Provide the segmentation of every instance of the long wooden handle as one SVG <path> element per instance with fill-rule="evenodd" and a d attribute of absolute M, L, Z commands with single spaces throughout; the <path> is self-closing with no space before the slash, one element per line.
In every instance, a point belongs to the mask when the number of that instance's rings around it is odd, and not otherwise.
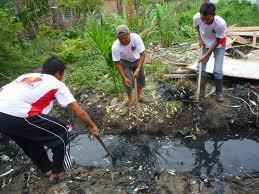
<path fill-rule="evenodd" d="M 137 88 L 138 90 L 137 85 L 137 78 L 134 79 L 135 89 L 135 97 L 136 111 L 136 122 L 138 135 L 139 137 L 139 129 L 138 125 L 139 115 L 139 106 L 138 97 L 137 90 L 138 92 Z"/>
<path fill-rule="evenodd" d="M 200 61 L 199 63 L 198 78 L 198 82 L 196 95 L 196 99 L 197 103 L 199 101 L 200 91 L 201 81 L 201 77 L 202 71 L 201 73 L 202 69 L 202 64 Z M 203 47 L 202 45 L 200 52 L 200 56 L 201 58 L 202 54 Z"/>
<path fill-rule="evenodd" d="M 103 147 L 107 152 L 114 162 L 115 158 L 108 149 L 101 138 L 100 135 L 96 137 Z"/>

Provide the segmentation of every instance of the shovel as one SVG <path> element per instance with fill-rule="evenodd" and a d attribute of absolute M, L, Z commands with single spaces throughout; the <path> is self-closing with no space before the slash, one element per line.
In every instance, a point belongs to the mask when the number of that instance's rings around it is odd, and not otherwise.
<path fill-rule="evenodd" d="M 139 105 L 137 91 L 137 78 L 134 79 L 135 87 L 135 99 L 136 113 L 136 123 L 137 133 L 139 137 L 139 128 L 138 124 L 139 118 Z"/>
<path fill-rule="evenodd" d="M 195 98 L 195 102 L 199 102 L 200 90 L 201 82 L 202 64 L 200 61 L 199 63 L 198 70 L 199 68 L 198 75 L 198 81 L 197 90 Z M 203 45 L 200 50 L 200 58 L 202 55 Z"/>
<path fill-rule="evenodd" d="M 100 136 L 100 135 L 96 137 L 99 142 L 100 142 L 103 147 L 107 152 L 110 157 L 111 157 L 113 162 L 117 159 L 111 154 L 111 153 L 106 146 Z"/>

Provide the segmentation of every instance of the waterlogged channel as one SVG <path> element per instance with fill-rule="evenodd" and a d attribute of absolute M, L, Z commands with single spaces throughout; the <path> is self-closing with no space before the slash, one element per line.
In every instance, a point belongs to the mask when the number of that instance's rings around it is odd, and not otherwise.
<path fill-rule="evenodd" d="M 146 170 L 150 171 L 154 169 L 167 169 L 170 173 L 179 172 L 191 172 L 203 175 L 220 177 L 247 172 L 252 172 L 259 171 L 259 145 L 255 140 L 240 137 L 215 139 L 201 140 L 194 141 L 189 138 L 179 139 L 168 137 L 140 136 L 140 140 L 133 139 L 128 137 L 118 136 L 102 136 L 104 142 L 117 159 L 115 163 L 113 163 L 99 142 L 95 139 L 91 139 L 88 135 L 83 134 L 76 137 L 71 144 L 71 153 L 76 163 L 82 165 L 87 166 L 91 165 L 96 166 L 101 166 L 109 168 L 114 168 L 123 166 L 127 166 L 133 169 L 146 171 Z"/>

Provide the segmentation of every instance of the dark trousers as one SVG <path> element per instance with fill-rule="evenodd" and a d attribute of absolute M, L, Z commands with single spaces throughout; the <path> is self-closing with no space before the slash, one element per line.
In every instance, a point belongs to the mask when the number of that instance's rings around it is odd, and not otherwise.
<path fill-rule="evenodd" d="M 130 80 L 133 87 L 128 87 L 123 81 L 127 95 L 130 95 L 132 92 L 132 88 L 134 88 L 134 82 L 133 75 L 137 67 L 138 60 L 134 62 L 127 61 L 122 59 L 120 62 L 121 62 L 123 69 L 128 79 Z M 140 88 L 144 88 L 145 86 L 145 73 L 143 68 L 142 66 L 139 72 L 139 76 L 137 82 L 137 86 Z"/>
<path fill-rule="evenodd" d="M 54 173 L 60 172 L 70 167 L 71 167 L 72 163 L 69 154 L 69 150 L 67 149 L 67 145 L 69 141 L 68 132 L 65 126 L 56 119 L 47 115 L 42 114 L 29 118 L 22 118 L 0 113 L 0 131 L 8 136 L 16 142 L 23 150 L 26 155 L 30 157 L 33 162 L 38 168 L 44 172 L 48 172 L 50 169 Z M 52 163 L 50 160 L 44 147 L 45 146 L 51 149 L 53 154 Z"/>

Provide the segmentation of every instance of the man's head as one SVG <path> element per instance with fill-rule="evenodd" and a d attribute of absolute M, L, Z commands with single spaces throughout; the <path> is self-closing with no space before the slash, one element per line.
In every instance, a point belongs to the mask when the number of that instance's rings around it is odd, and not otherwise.
<path fill-rule="evenodd" d="M 214 4 L 212 3 L 205 3 L 200 7 L 200 11 L 201 19 L 204 23 L 208 25 L 212 23 L 214 19 L 216 8 Z"/>
<path fill-rule="evenodd" d="M 130 42 L 130 35 L 129 28 L 125 25 L 119 25 L 116 29 L 116 33 L 117 37 L 122 45 L 127 46 Z"/>
<path fill-rule="evenodd" d="M 56 57 L 51 57 L 47 59 L 44 63 L 42 69 L 42 73 L 47 74 L 49 74 L 55 76 L 58 80 L 62 80 L 65 68 L 65 66 L 64 62 L 60 60 Z"/>

